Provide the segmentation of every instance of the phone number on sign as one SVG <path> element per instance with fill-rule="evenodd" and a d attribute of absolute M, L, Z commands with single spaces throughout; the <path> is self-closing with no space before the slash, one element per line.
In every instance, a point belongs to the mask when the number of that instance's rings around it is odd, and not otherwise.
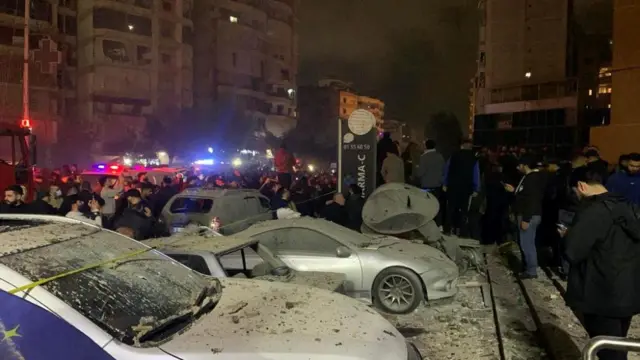
<path fill-rule="evenodd" d="M 344 145 L 343 146 L 343 150 L 369 150 L 371 149 L 371 145 L 367 144 L 346 144 Z"/>

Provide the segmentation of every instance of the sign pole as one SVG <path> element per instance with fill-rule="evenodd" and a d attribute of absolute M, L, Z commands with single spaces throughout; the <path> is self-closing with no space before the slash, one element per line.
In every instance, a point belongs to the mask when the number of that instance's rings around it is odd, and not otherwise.
<path fill-rule="evenodd" d="M 343 184 L 342 175 L 342 146 L 343 148 L 342 140 L 343 136 L 342 135 L 343 130 L 342 127 L 342 119 L 338 117 L 338 156 L 337 169 L 338 173 L 337 180 L 338 178 L 337 190 L 340 194 L 342 191 L 342 182 Z"/>
<path fill-rule="evenodd" d="M 24 41 L 23 56 L 24 64 L 23 62 L 22 101 L 22 116 L 21 123 L 26 120 L 30 122 L 29 103 L 29 33 L 30 11 L 30 0 L 25 0 L 25 6 L 24 10 L 25 14 L 24 21 Z"/>
<path fill-rule="evenodd" d="M 339 130 L 339 136 L 338 143 L 340 147 L 339 152 L 339 167 L 338 167 L 340 182 L 338 188 L 343 191 L 347 191 L 349 189 L 343 189 L 345 184 L 356 185 L 362 190 L 362 198 L 366 199 L 375 188 L 376 164 L 376 141 L 375 116 L 369 111 L 362 109 L 358 109 L 351 114 L 345 124 L 341 118 L 338 128 Z"/>

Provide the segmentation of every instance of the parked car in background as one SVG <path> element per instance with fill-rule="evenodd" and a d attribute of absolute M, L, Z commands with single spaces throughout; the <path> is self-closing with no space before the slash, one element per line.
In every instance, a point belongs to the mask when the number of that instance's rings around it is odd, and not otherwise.
<path fill-rule="evenodd" d="M 188 225 L 196 225 L 207 226 L 225 235 L 229 235 L 242 230 L 257 222 L 272 219 L 274 215 L 269 206 L 269 199 L 256 190 L 248 189 L 215 189 L 189 188 L 174 196 L 163 208 L 160 219 L 167 227 L 170 234 L 182 231 Z"/>
<path fill-rule="evenodd" d="M 357 360 L 385 358 L 391 360 L 421 360 L 420 354 L 390 323 L 373 310 L 347 297 L 311 287 L 247 279 L 218 279 L 200 274 L 143 244 L 117 233 L 93 225 L 67 218 L 41 215 L 0 215 L 0 290 L 13 294 L 54 314 L 84 334 L 115 360 L 148 359 L 171 360 L 177 359 L 190 360 L 214 359 L 235 360 L 274 359 L 282 360 L 313 359 Z M 0 324 L 19 333 L 19 324 Z M 17 347 L 18 358 L 24 358 Z"/>
<path fill-rule="evenodd" d="M 182 232 L 171 237 L 148 240 L 142 243 L 155 248 L 192 269 L 206 275 L 217 277 L 249 278 L 257 280 L 277 281 L 286 283 L 311 286 L 335 292 L 344 293 L 345 275 L 340 273 L 322 272 L 301 272 L 291 269 L 281 260 L 276 257 L 266 246 L 259 244 L 258 239 L 249 239 L 233 236 L 223 236 L 206 227 L 189 227 Z"/>

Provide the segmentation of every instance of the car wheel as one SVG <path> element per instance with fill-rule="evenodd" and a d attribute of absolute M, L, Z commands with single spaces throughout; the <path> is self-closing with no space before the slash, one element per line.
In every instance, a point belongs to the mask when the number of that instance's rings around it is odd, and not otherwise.
<path fill-rule="evenodd" d="M 377 277 L 373 284 L 374 303 L 377 308 L 392 314 L 403 314 L 410 313 L 418 307 L 424 298 L 424 294 L 421 281 L 418 276 L 412 270 L 396 267 L 383 270 Z"/>

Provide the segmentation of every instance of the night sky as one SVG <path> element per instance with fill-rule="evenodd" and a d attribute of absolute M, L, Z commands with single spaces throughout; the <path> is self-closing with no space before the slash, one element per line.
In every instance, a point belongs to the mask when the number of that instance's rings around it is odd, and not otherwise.
<path fill-rule="evenodd" d="M 323 77 L 331 77 L 352 82 L 362 95 L 378 96 L 387 103 L 386 118 L 404 121 L 420 129 L 431 114 L 440 111 L 450 111 L 456 114 L 463 124 L 467 120 L 470 79 L 475 75 L 477 50 L 478 28 L 477 0 L 303 0 L 299 15 L 300 55 L 300 85 L 310 84 Z M 612 0 L 575 0 L 579 21 L 586 23 L 591 30 L 600 31 L 608 25 L 602 11 Z"/>
<path fill-rule="evenodd" d="M 442 111 L 452 111 L 461 119 L 466 119 L 468 108 L 468 95 L 470 80 L 475 74 L 475 61 L 477 45 L 477 0 L 303 0 L 300 12 L 300 84 L 309 84 L 322 77 L 333 77 L 352 82 L 361 94 L 379 97 L 386 102 L 386 118 L 404 121 L 421 128 L 431 113 Z"/>

